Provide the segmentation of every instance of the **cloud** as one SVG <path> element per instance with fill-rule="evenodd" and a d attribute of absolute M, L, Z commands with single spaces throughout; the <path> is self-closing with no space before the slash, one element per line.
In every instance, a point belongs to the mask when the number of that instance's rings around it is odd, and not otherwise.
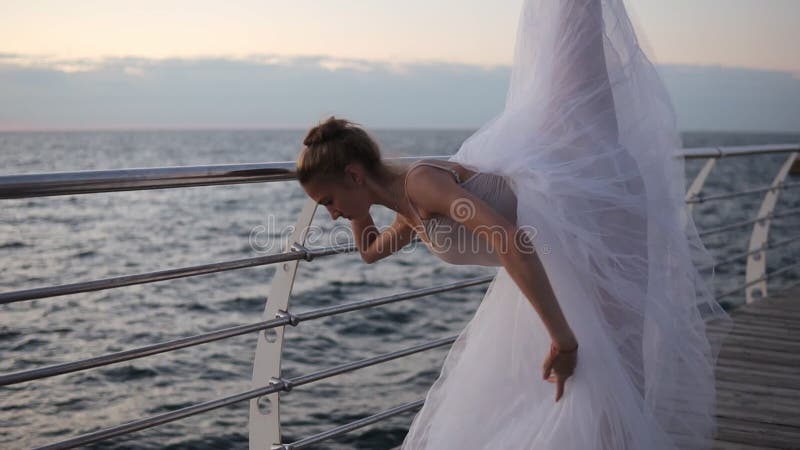
<path fill-rule="evenodd" d="M 502 109 L 511 68 L 505 66 L 488 67 L 440 62 L 394 62 L 311 56 L 260 55 L 157 59 L 130 57 L 64 59 L 50 56 L 0 53 L 0 128 L 78 128 L 137 127 L 171 128 L 192 127 L 304 127 L 331 113 L 347 117 L 371 127 L 472 128 L 480 126 Z M 682 129 L 800 131 L 800 81 L 788 73 L 729 68 L 675 65 L 658 67 L 672 95 Z"/>
<path fill-rule="evenodd" d="M 657 68 L 671 95 L 682 128 L 696 130 L 780 131 L 800 132 L 800 79 L 792 72 L 711 66 L 665 65 Z"/>
<path fill-rule="evenodd" d="M 34 127 L 76 127 L 149 126 L 162 127 L 235 126 L 250 127 L 284 125 L 301 127 L 328 114 L 344 115 L 372 126 L 422 127 L 472 127 L 485 121 L 502 108 L 508 75 L 507 68 L 487 70 L 467 65 L 420 63 L 401 65 L 394 63 L 354 60 L 338 60 L 328 57 L 278 57 L 260 55 L 247 58 L 148 59 L 142 58 L 109 58 L 97 60 L 71 60 L 39 58 L 0 60 L 0 123 L 24 123 Z"/>

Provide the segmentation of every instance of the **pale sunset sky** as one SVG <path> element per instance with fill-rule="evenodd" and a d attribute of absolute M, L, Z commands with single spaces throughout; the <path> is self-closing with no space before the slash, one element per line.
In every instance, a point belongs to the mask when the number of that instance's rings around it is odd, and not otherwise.
<path fill-rule="evenodd" d="M 0 105 L 0 129 L 121 127 L 300 126 L 329 113 L 359 114 L 363 123 L 392 127 L 477 127 L 502 105 L 521 0 L 497 1 L 460 0 L 218 1 L 186 1 L 166 0 L 110 1 L 0 0 Z M 800 131 L 800 41 L 796 29 L 800 19 L 800 0 L 626 0 L 629 14 L 637 26 L 646 51 L 661 72 L 673 97 L 683 129 L 735 129 Z M 401 97 L 418 94 L 422 110 L 441 93 L 433 113 L 415 120 L 414 104 L 405 100 L 396 106 L 409 109 L 406 113 L 384 113 L 373 103 L 358 103 L 358 86 L 376 85 L 404 95 L 386 95 L 387 109 Z M 460 89 L 485 92 L 472 115 L 459 113 L 464 104 L 445 107 Z M 248 96 L 231 90 L 231 82 L 264 101 L 246 106 L 220 105 L 215 96 L 225 92 L 243 99 Z M 696 96 L 713 84 L 716 106 Z M 340 92 L 339 96 L 325 95 L 320 83 Z M 164 114 L 164 96 L 176 95 Z M 759 114 L 730 114 L 731 107 Z M 364 86 L 366 97 L 379 94 Z M 761 96 L 741 91 L 762 91 Z M 112 110 L 111 114 L 96 112 L 100 109 Z M 447 73 L 456 73 L 449 84 Z"/>

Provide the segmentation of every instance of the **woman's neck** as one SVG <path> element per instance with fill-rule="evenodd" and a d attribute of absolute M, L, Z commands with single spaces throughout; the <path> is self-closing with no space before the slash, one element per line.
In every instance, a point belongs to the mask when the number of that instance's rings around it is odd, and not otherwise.
<path fill-rule="evenodd" d="M 403 215 L 406 215 L 407 206 L 406 202 L 404 185 L 406 170 L 404 170 L 400 173 L 388 173 L 380 180 L 368 179 L 367 184 L 373 194 L 373 204 L 379 204 L 395 211 Z"/>

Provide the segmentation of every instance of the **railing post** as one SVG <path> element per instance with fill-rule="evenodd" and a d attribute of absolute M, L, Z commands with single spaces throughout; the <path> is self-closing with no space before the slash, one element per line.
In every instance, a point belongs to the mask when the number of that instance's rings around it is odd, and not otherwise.
<path fill-rule="evenodd" d="M 779 186 L 786 178 L 792 165 L 797 158 L 798 152 L 792 152 L 777 174 L 771 185 L 772 189 L 766 193 L 756 217 L 766 217 L 754 223 L 748 251 L 761 250 L 750 255 L 747 260 L 746 275 L 745 283 L 755 282 L 746 288 L 746 304 L 767 297 L 766 260 L 765 248 L 768 241 L 768 234 L 771 221 L 771 217 L 780 194 Z"/>
<path fill-rule="evenodd" d="M 706 162 L 695 178 L 687 191 L 685 198 L 687 202 L 695 198 L 699 197 L 703 186 L 707 178 L 715 164 L 717 159 L 716 157 L 710 157 Z M 693 202 L 686 205 L 689 213 L 692 212 L 694 206 Z"/>
<path fill-rule="evenodd" d="M 269 450 L 276 444 L 281 444 L 279 405 L 279 392 L 250 400 L 249 428 L 249 450 Z M 280 380 L 282 348 L 284 327 L 263 330 L 259 333 L 254 361 L 252 383 L 253 389 L 267 385 L 273 377 Z M 271 285 L 262 319 L 267 320 L 275 319 L 281 310 L 288 311 L 288 304 L 299 262 L 296 260 L 279 264 Z M 296 243 L 303 245 L 317 205 L 312 199 L 308 199 L 297 219 L 287 248 Z"/>

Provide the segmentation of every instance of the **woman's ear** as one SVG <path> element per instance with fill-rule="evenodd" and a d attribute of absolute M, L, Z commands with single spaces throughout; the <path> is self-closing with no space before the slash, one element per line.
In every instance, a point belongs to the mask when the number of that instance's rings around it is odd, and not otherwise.
<path fill-rule="evenodd" d="M 355 163 L 349 163 L 345 168 L 345 173 L 346 177 L 352 180 L 355 184 L 360 186 L 364 184 L 364 174 L 362 169 L 360 165 Z"/>

